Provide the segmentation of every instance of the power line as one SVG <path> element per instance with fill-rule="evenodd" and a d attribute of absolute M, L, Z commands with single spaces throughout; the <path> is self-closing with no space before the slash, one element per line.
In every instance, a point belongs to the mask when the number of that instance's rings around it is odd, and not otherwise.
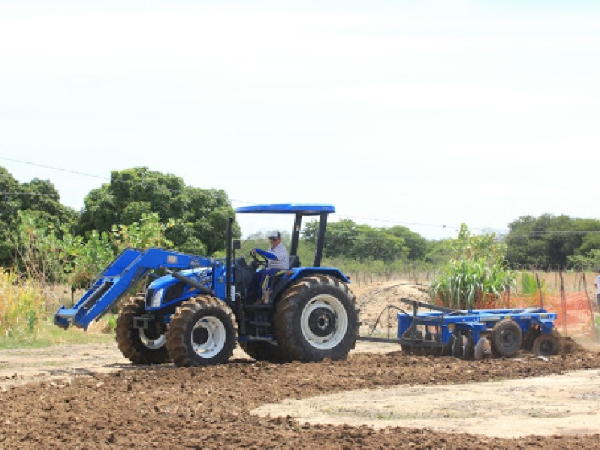
<path fill-rule="evenodd" d="M 125 180 L 113 180 L 109 177 L 63 168 L 38 163 L 0 156 L 0 159 L 22 164 L 68 173 L 108 181 L 112 183 L 118 183 L 135 185 L 139 185 L 143 187 L 147 185 L 145 181 Z M 245 204 L 251 205 L 255 203 L 242 200 L 229 198 L 230 201 Z M 180 189 L 173 189 L 164 187 L 170 192 L 175 193 L 183 193 L 184 191 Z M 217 196 L 211 192 L 206 192 L 210 195 Z M 211 189 L 202 189 L 205 191 L 209 191 Z"/>
<path fill-rule="evenodd" d="M 12 158 L 0 156 L 0 159 L 17 163 L 83 176 L 108 181 L 112 183 L 119 183 L 135 185 L 146 186 L 146 181 L 122 180 L 112 180 L 110 177 L 74 170 Z M 451 226 L 444 224 L 432 224 L 412 222 L 395 221 L 386 219 L 339 214 L 338 217 L 353 219 L 366 220 L 398 225 L 444 228 L 454 230 L 459 230 L 460 226 Z M 535 231 L 522 234 L 512 235 L 509 237 L 528 237 L 545 235 L 550 234 L 589 234 L 600 233 L 600 231 L 594 230 L 553 230 L 549 231 Z M 505 237 L 509 235 L 510 231 L 505 229 L 501 230 L 487 227 L 481 228 L 469 228 L 469 230 L 486 231 L 491 231 L 497 234 Z M 0 195 L 20 195 L 43 196 L 59 196 L 59 194 L 31 193 L 0 192 Z M 258 203 L 237 199 L 229 198 L 229 201 L 249 205 L 254 205 Z M 182 194 L 183 190 L 177 189 L 166 188 L 169 192 Z M 210 195 L 217 196 L 211 192 L 206 192 Z M 202 189 L 205 191 L 210 191 L 210 189 Z"/>
<path fill-rule="evenodd" d="M 373 218 L 367 217 L 347 215 L 340 215 L 340 217 L 344 217 L 352 219 L 367 220 L 380 222 L 401 225 L 421 226 L 428 227 L 444 228 L 455 229 L 460 229 L 460 227 L 454 226 L 448 226 L 444 224 L 429 224 L 410 222 L 401 222 L 384 219 Z M 476 227 L 471 229 L 477 229 Z"/>
<path fill-rule="evenodd" d="M 26 196 L 46 196 L 59 197 L 59 194 L 55 193 L 41 193 L 21 192 L 0 192 L 0 195 L 5 196 L 17 196 L 21 195 Z"/>
<path fill-rule="evenodd" d="M 59 171 L 69 173 L 90 177 L 101 179 L 106 179 L 108 178 L 96 175 L 78 171 L 46 165 L 28 161 L 19 160 L 17 159 L 0 156 L 0 159 L 27 165 Z"/>

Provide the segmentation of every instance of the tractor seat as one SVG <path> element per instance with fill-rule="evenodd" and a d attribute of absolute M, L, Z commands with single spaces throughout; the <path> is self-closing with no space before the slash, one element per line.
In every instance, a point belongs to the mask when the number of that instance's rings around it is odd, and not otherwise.
<path fill-rule="evenodd" d="M 292 255 L 294 256 L 289 256 L 289 269 L 300 267 L 301 263 L 300 264 L 300 259 L 298 255 Z"/>

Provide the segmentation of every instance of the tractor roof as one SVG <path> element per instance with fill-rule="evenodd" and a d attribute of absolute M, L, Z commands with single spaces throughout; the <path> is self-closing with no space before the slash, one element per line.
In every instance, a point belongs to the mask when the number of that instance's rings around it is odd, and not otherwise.
<path fill-rule="evenodd" d="M 256 213 L 279 214 L 294 214 L 299 213 L 306 216 L 313 215 L 319 215 L 322 213 L 335 213 L 335 206 L 327 204 L 298 204 L 275 204 L 255 205 L 236 208 L 236 213 Z"/>

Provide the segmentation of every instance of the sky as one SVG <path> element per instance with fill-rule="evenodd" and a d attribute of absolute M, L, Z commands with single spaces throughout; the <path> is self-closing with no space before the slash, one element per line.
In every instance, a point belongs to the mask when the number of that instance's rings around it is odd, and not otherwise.
<path fill-rule="evenodd" d="M 461 222 L 476 230 L 506 231 L 508 224 L 523 215 L 560 214 L 598 219 L 598 178 L 600 163 L 600 1 L 383 1 L 135 1 L 0 1 L 0 164 L 22 183 L 36 177 L 51 180 L 59 191 L 62 203 L 79 210 L 87 193 L 109 179 L 111 171 L 141 166 L 182 177 L 187 185 L 226 190 L 234 207 L 260 203 L 329 203 L 336 206 L 336 219 L 347 218 L 374 226 L 404 225 L 430 239 L 454 237 Z M 291 226 L 291 220 L 239 217 L 243 232 Z"/>

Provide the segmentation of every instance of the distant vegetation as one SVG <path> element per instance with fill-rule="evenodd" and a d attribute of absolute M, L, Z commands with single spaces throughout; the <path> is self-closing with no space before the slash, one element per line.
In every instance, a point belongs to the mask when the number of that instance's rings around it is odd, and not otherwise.
<path fill-rule="evenodd" d="M 58 193 L 51 181 L 35 179 L 30 182 L 18 183 L 6 169 L 0 167 L 0 192 L 4 193 L 0 206 L 0 332 L 6 345 L 36 342 L 45 339 L 56 341 L 52 334 L 55 330 L 47 318 L 44 287 L 52 284 L 67 285 L 74 289 L 83 287 L 124 248 L 162 247 L 205 256 L 221 257 L 225 255 L 226 223 L 235 214 L 226 193 L 222 190 L 202 189 L 185 185 L 182 179 L 173 175 L 137 168 L 112 172 L 111 181 L 92 191 L 85 197 L 83 210 L 77 212 L 61 204 Z M 323 265 L 341 268 L 345 273 L 383 275 L 402 272 L 429 271 L 434 273 L 431 288 L 432 296 L 450 307 L 468 308 L 481 296 L 497 296 L 509 286 L 515 286 L 516 273 L 510 270 L 533 266 L 538 269 L 579 268 L 595 269 L 600 266 L 600 221 L 593 219 L 576 219 L 565 216 L 544 215 L 539 217 L 521 217 L 509 225 L 509 233 L 501 239 L 494 234 L 472 235 L 464 224 L 456 238 L 431 241 L 403 226 L 373 227 L 348 220 L 333 221 L 328 224 Z M 318 221 L 308 221 L 304 226 L 298 252 L 304 266 L 313 265 Z M 267 248 L 268 241 L 260 231 L 244 239 L 238 255 L 246 256 L 253 247 Z M 524 275 L 520 278 L 523 292 L 536 292 L 538 281 Z M 292 236 L 284 231 L 283 239 L 289 250 Z M 236 222 L 233 234 L 238 238 L 242 234 Z M 75 332 L 71 337 L 75 343 L 80 338 Z M 33 342 L 30 335 L 38 336 Z"/>
<path fill-rule="evenodd" d="M 507 259 L 510 264 L 517 267 L 533 265 L 541 269 L 551 268 L 555 270 L 559 268 L 594 268 L 600 266 L 600 220 L 571 218 L 565 215 L 557 216 L 546 214 L 538 217 L 525 216 L 518 219 L 509 224 L 509 232 L 505 240 L 507 247 Z"/>
<path fill-rule="evenodd" d="M 51 181 L 35 179 L 26 183 L 18 183 L 6 169 L 0 167 L 0 191 L 4 193 L 4 201 L 0 203 L 0 266 L 28 276 L 41 282 L 69 284 L 76 287 L 83 286 L 123 248 L 156 246 L 209 256 L 224 256 L 226 222 L 235 213 L 226 194 L 223 190 L 202 189 L 185 185 L 181 178 L 142 167 L 113 172 L 109 183 L 91 191 L 85 198 L 83 211 L 75 211 L 61 204 L 58 193 Z M 524 216 L 509 224 L 509 232 L 505 237 L 471 236 L 464 227 L 455 239 L 431 241 L 403 226 L 373 227 L 346 219 L 329 223 L 324 254 L 325 264 L 339 267 L 347 271 L 367 271 L 375 273 L 399 272 L 408 268 L 450 270 L 467 272 L 473 277 L 481 276 L 470 272 L 478 267 L 476 263 L 467 270 L 468 255 L 457 249 L 467 241 L 473 243 L 479 240 L 503 246 L 503 253 L 485 257 L 492 267 L 515 268 L 534 266 L 540 269 L 553 268 L 594 268 L 600 265 L 600 221 L 593 219 L 578 219 L 562 216 L 543 215 L 539 217 Z M 299 252 L 303 265 L 312 265 L 318 222 L 309 221 L 304 226 Z M 252 247 L 266 247 L 268 241 L 259 232 L 245 240 L 243 255 Z M 238 238 L 242 234 L 236 223 L 235 234 Z M 284 233 L 284 239 L 289 245 L 290 235 Z"/>

